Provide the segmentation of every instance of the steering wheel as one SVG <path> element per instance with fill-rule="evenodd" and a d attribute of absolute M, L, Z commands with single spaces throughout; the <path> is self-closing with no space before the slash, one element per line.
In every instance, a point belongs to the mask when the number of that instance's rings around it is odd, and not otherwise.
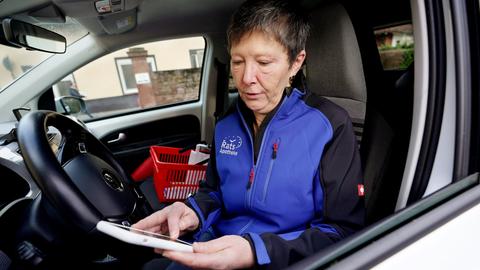
<path fill-rule="evenodd" d="M 135 186 L 108 149 L 82 125 L 67 117 L 53 111 L 35 111 L 27 114 L 20 121 L 17 131 L 19 144 L 26 166 L 41 190 L 42 196 L 46 197 L 56 210 L 73 225 L 87 233 L 93 231 L 99 220 L 107 220 L 119 223 L 133 223 L 153 212 L 139 188 Z M 48 130 L 54 127 L 61 135 L 61 139 L 58 145 L 51 143 L 55 135 Z"/>

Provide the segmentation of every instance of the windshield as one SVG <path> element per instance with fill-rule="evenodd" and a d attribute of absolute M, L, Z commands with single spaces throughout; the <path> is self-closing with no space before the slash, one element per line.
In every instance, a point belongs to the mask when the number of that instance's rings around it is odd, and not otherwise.
<path fill-rule="evenodd" d="M 23 48 L 17 48 L 0 45 L 0 92 L 4 90 L 8 85 L 31 69 L 35 67 L 50 56 L 53 54 L 37 51 L 30 51 Z M 56 23 L 38 23 L 37 25 L 65 36 L 67 42 L 67 46 L 71 44 L 87 34 L 87 30 L 74 20 L 67 17 L 66 22 L 62 24 Z"/>

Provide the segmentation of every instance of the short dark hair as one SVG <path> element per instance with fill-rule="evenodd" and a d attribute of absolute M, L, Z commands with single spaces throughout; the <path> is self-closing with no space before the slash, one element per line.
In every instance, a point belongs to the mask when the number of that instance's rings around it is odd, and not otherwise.
<path fill-rule="evenodd" d="M 298 5 L 292 1 L 286 0 L 247 0 L 235 11 L 231 18 L 227 32 L 228 46 L 229 51 L 233 45 L 240 41 L 243 36 L 254 31 L 261 31 L 271 36 L 278 42 L 287 49 L 290 64 L 292 64 L 295 58 L 301 50 L 305 49 L 306 42 L 310 28 L 308 22 L 308 18 Z"/>

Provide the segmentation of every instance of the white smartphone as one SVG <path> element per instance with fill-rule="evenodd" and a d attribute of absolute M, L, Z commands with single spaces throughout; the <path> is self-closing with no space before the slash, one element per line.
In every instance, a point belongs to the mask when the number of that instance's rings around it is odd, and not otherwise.
<path fill-rule="evenodd" d="M 99 221 L 96 226 L 98 230 L 106 234 L 125 242 L 138 245 L 155 248 L 185 252 L 193 252 L 193 249 L 190 243 L 184 241 L 178 240 L 173 240 L 168 236 L 138 229 L 109 222 L 105 221 Z"/>

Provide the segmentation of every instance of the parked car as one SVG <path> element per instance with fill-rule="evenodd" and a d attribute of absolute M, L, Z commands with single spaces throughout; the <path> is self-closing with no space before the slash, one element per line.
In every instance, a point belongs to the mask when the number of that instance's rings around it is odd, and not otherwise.
<path fill-rule="evenodd" d="M 215 122 L 237 96 L 229 77 L 229 62 L 225 34 L 230 14 L 244 1 L 144 0 L 42 0 L 8 1 L 0 1 L 0 17 L 4 29 L 0 33 L 0 188 L 0 269 L 50 269 L 62 268 L 127 269 L 138 268 L 154 256 L 150 250 L 119 242 L 96 231 L 93 226 L 102 218 L 130 224 L 165 205 L 157 199 L 151 178 L 141 183 L 132 181 L 130 175 L 149 155 L 148 150 L 151 145 L 187 147 L 212 138 Z M 352 118 L 359 143 L 364 174 L 368 226 L 360 232 L 293 265 L 289 269 L 335 269 L 396 268 L 477 269 L 476 253 L 480 236 L 477 229 L 480 224 L 479 149 L 479 92 L 480 26 L 478 1 L 380 0 L 305 0 L 300 2 L 309 13 L 312 28 L 304 70 L 308 87 L 346 109 Z"/>

